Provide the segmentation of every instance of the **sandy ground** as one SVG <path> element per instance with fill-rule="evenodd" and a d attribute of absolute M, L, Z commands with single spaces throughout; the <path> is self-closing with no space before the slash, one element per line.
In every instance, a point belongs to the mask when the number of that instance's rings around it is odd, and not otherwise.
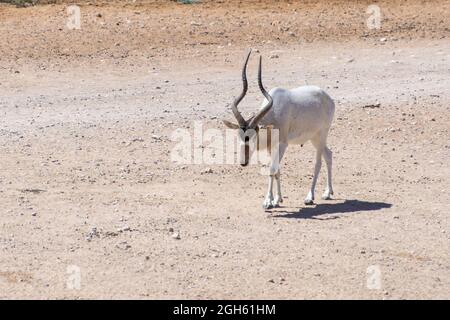
<path fill-rule="evenodd" d="M 309 1 L 303 4 L 261 1 L 206 1 L 201 4 L 185 5 L 165 1 L 89 3 L 81 5 L 82 21 L 81 30 L 67 30 L 66 4 L 38 6 L 20 9 L 0 3 L 0 265 L 0 298 L 264 298 L 305 299 L 325 298 L 404 299 L 450 298 L 450 196 L 449 192 L 450 50 L 449 2 L 404 1 L 378 2 L 384 17 L 381 30 L 367 30 L 367 2 Z M 283 161 L 282 183 L 285 200 L 282 207 L 266 212 L 261 208 L 267 182 L 257 166 L 210 164 L 179 165 L 171 161 L 172 134 L 178 127 L 193 132 L 195 121 L 201 121 L 203 128 L 223 128 L 220 119 L 233 120 L 226 106 L 240 90 L 240 68 L 247 47 L 258 49 L 264 58 L 264 82 L 267 87 L 294 87 L 311 83 L 326 89 L 336 102 L 336 116 L 328 141 L 334 153 L 334 201 L 317 200 L 314 206 L 302 205 L 312 178 L 314 150 L 310 144 L 290 147 Z M 249 66 L 250 90 L 241 107 L 246 116 L 256 111 L 262 99 L 256 85 L 256 57 Z M 323 168 L 316 191 L 319 196 L 325 187 L 325 172 Z M 370 285 L 379 270 L 379 288 Z"/>

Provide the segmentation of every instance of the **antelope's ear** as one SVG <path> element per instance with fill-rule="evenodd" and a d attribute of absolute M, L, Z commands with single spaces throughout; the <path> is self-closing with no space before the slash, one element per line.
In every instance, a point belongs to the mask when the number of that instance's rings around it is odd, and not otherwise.
<path fill-rule="evenodd" d="M 227 127 L 231 129 L 238 129 L 239 127 L 239 125 L 232 123 L 226 120 L 222 120 L 226 127 Z"/>

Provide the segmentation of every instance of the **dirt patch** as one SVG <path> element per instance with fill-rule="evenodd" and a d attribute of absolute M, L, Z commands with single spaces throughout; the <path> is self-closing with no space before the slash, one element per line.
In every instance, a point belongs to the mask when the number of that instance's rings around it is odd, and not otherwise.
<path fill-rule="evenodd" d="M 159 58 L 188 60 L 221 58 L 228 53 L 252 47 L 266 46 L 274 49 L 291 45 L 300 46 L 310 42 L 321 41 L 343 42 L 356 39 L 363 43 L 379 43 L 383 38 L 389 41 L 449 38 L 450 28 L 446 14 L 450 9 L 448 1 L 431 2 L 414 0 L 381 2 L 377 3 L 380 9 L 383 27 L 379 29 L 369 29 L 366 24 L 370 14 L 366 11 L 371 2 L 314 1 L 300 2 L 278 1 L 203 1 L 198 4 L 186 5 L 173 1 L 139 1 L 135 3 L 121 1 L 95 2 L 81 2 L 81 29 L 69 30 L 67 26 L 68 19 L 67 4 L 49 5 L 20 9 L 4 5 L 0 7 L 0 16 L 3 35 L 0 50 L 2 61 L 17 61 L 23 65 L 29 59 L 41 61 L 41 67 L 47 67 L 84 63 L 95 64 L 100 60 L 105 60 L 114 64 L 135 63 L 150 65 Z"/>
<path fill-rule="evenodd" d="M 21 282 L 31 282 L 32 278 L 31 274 L 23 272 L 16 272 L 0 271 L 0 278 L 3 278 L 10 283 L 15 284 Z"/>

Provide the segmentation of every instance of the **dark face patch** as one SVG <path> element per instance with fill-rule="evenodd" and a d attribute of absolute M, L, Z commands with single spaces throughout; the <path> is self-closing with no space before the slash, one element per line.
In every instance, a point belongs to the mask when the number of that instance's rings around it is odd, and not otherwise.
<path fill-rule="evenodd" d="M 258 130 L 257 128 L 256 130 L 245 128 L 247 127 L 241 127 L 239 130 L 239 135 L 240 141 L 244 143 L 244 151 L 242 155 L 241 153 L 241 157 L 240 162 L 241 166 L 247 166 L 250 160 L 250 140 L 254 137 Z"/>
<path fill-rule="evenodd" d="M 247 166 L 249 162 L 250 154 L 249 137 L 245 137 L 244 157 L 244 161 L 242 162 L 241 160 L 241 166 Z"/>

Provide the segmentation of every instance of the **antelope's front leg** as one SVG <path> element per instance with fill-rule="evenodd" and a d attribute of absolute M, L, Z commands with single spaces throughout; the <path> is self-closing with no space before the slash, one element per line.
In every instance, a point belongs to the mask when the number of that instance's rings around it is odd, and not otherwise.
<path fill-rule="evenodd" d="M 274 175 L 270 174 L 269 177 L 269 183 L 267 193 L 265 199 L 263 203 L 263 208 L 265 209 L 269 209 L 273 208 L 273 200 L 274 202 L 273 193 L 273 183 Z"/>
<path fill-rule="evenodd" d="M 263 203 L 263 208 L 268 209 L 278 207 L 282 200 L 281 190 L 280 173 L 279 166 L 282 158 L 287 147 L 287 143 L 282 143 L 275 151 L 271 160 L 270 170 L 269 177 L 269 184 L 267 194 Z M 277 183 L 277 194 L 275 198 L 273 196 L 273 180 L 275 179 Z"/>
<path fill-rule="evenodd" d="M 274 199 L 272 204 L 273 204 L 274 207 L 278 207 L 280 203 L 284 202 L 283 201 L 281 191 L 280 170 L 274 176 L 277 183 L 277 194 Z"/>
<path fill-rule="evenodd" d="M 280 172 L 277 173 L 269 176 L 269 185 L 268 189 L 267 194 L 264 201 L 263 206 L 264 209 L 269 209 L 279 207 L 279 204 L 283 202 L 282 196 L 281 193 L 280 176 Z M 277 193 L 275 197 L 273 195 L 273 180 L 275 179 L 277 183 Z"/>

